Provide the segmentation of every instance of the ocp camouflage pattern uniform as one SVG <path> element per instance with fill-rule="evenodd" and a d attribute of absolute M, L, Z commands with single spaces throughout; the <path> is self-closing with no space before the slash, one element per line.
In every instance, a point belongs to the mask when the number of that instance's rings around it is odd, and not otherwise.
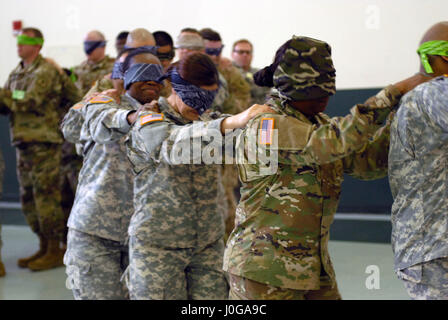
<path fill-rule="evenodd" d="M 266 87 L 262 87 L 255 84 L 254 79 L 254 75 L 259 69 L 251 67 L 250 67 L 248 71 L 246 71 L 241 68 L 237 66 L 234 66 L 238 68 L 243 75 L 245 80 L 249 83 L 250 87 L 250 94 L 251 98 L 250 105 L 257 104 L 264 104 L 267 100 L 270 89 Z"/>
<path fill-rule="evenodd" d="M 82 166 L 82 157 L 77 154 L 75 145 L 65 140 L 62 146 L 61 176 L 62 204 L 62 210 L 63 208 L 66 224 L 74 201 L 78 179 L 79 172 Z M 115 60 L 107 56 L 97 63 L 92 64 L 86 61 L 76 67 L 72 68 L 72 76 L 76 79 L 75 84 L 81 92 L 82 96 L 88 95 L 89 92 L 97 92 L 102 83 L 108 81 L 108 79 L 103 79 L 107 74 L 111 73 L 112 68 Z M 65 233 L 69 230 L 66 228 Z"/>
<path fill-rule="evenodd" d="M 274 83 L 278 91 L 267 103 L 275 112 L 259 115 L 250 121 L 238 139 L 236 149 L 240 178 L 242 182 L 241 199 L 236 212 L 236 226 L 227 243 L 224 259 L 224 270 L 229 272 L 231 285 L 230 299 L 340 299 L 334 271 L 328 251 L 329 230 L 338 204 L 344 172 L 361 179 L 375 179 L 387 175 L 388 126 L 380 127 L 399 100 L 400 92 L 391 86 L 383 90 L 363 104 L 356 105 L 346 117 L 330 118 L 322 113 L 307 117 L 287 103 L 291 100 L 315 99 L 335 94 L 334 70 L 330 55 L 330 47 L 324 42 L 304 37 L 294 37 L 274 75 Z M 274 171 L 258 160 L 252 164 L 247 160 L 250 152 L 276 153 L 278 157 L 278 168 Z M 267 130 L 265 124 L 273 125 L 270 133 L 278 136 L 278 142 L 262 139 Z M 272 171 L 266 173 L 263 169 Z"/>
<path fill-rule="evenodd" d="M 47 239 L 63 239 L 64 222 L 63 213 L 61 207 L 61 192 L 59 186 L 60 176 L 61 146 L 63 139 L 58 127 L 63 114 L 67 111 L 65 107 L 74 103 L 79 99 L 79 94 L 77 89 L 66 75 L 59 72 L 56 67 L 39 55 L 30 66 L 23 67 L 22 62 L 13 70 L 8 79 L 4 89 L 0 91 L 0 113 L 9 114 L 10 118 L 12 144 L 17 148 L 17 167 L 22 207 L 25 217 L 33 232 Z"/>
<path fill-rule="evenodd" d="M 127 95 L 122 95 L 120 105 L 102 96 L 95 98 L 79 109 L 84 120 L 79 138 L 79 142 L 83 145 L 83 151 L 84 163 L 79 175 L 79 182 L 74 203 L 68 223 L 69 229 L 67 251 L 64 257 L 64 262 L 67 267 L 66 273 L 76 299 L 128 299 L 128 292 L 126 286 L 121 280 L 122 275 L 128 264 L 128 251 L 126 243 L 127 233 L 130 218 L 133 213 L 133 176 L 130 164 L 126 157 L 126 151 L 124 143 L 125 136 L 130 128 L 126 118 L 129 112 L 138 108 L 139 104 L 136 100 Z M 73 142 L 77 142 L 77 128 L 80 118 L 74 109 L 72 114 L 76 120 L 64 122 L 63 129 L 64 137 Z"/>
<path fill-rule="evenodd" d="M 222 267 L 224 245 L 223 240 L 224 228 L 222 208 L 223 189 L 220 185 L 220 165 L 202 165 L 200 159 L 193 163 L 187 156 L 185 164 L 174 164 L 170 156 L 194 137 L 198 139 L 210 132 L 220 134 L 220 125 L 223 118 L 206 122 L 198 122 L 192 125 L 170 106 L 164 98 L 159 98 L 159 105 L 163 115 L 162 121 L 145 121 L 149 117 L 160 115 L 147 111 L 143 112 L 131 130 L 127 144 L 129 157 L 136 175 L 134 181 L 134 201 L 135 211 L 129 227 L 130 243 L 129 287 L 131 299 L 225 299 L 228 295 L 228 287 Z"/>
<path fill-rule="evenodd" d="M 103 59 L 96 63 L 91 63 L 86 60 L 76 67 L 72 68 L 72 72 L 76 78 L 75 84 L 84 95 L 94 86 L 95 82 L 101 79 L 105 76 L 111 73 L 114 65 L 115 59 L 111 58 L 106 55 Z"/>
<path fill-rule="evenodd" d="M 448 77 L 439 77 L 418 86 L 403 97 L 397 114 L 392 124 L 389 157 L 389 179 L 394 202 L 392 208 L 392 246 L 394 254 L 395 270 L 398 277 L 403 280 L 408 293 L 412 299 L 448 299 L 448 206 L 446 177 L 447 173 L 448 139 Z"/>

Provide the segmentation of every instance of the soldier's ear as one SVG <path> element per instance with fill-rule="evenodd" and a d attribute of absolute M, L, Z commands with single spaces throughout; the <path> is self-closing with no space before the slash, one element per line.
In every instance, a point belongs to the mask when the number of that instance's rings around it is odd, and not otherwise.
<path fill-rule="evenodd" d="M 440 56 L 444 61 L 445 59 L 445 62 L 448 62 L 448 56 Z"/>

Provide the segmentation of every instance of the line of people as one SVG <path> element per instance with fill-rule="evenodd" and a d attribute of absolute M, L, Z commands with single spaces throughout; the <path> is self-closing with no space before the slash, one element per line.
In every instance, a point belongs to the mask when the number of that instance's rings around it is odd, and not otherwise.
<path fill-rule="evenodd" d="M 389 174 L 395 202 L 392 209 L 393 245 L 396 261 L 395 271 L 403 279 L 412 298 L 447 298 L 447 216 L 444 212 L 444 119 L 448 66 L 448 23 L 440 22 L 425 34 L 418 52 L 423 65 L 419 73 L 385 88 L 362 104 L 355 105 L 347 116 L 331 118 L 323 113 L 335 88 L 336 77 L 329 45 L 323 41 L 302 36 L 289 39 L 277 51 L 272 64 L 252 74 L 249 66 L 243 67 L 246 76 L 221 55 L 223 44 L 218 33 L 210 29 L 197 30 L 189 28 L 182 30 L 175 45 L 179 58 L 175 64 L 172 43 L 165 33 L 136 29 L 128 34 L 123 49 L 111 68 L 111 74 L 82 88 L 89 92 L 66 112 L 61 127 L 65 139 L 75 145 L 83 160 L 73 205 L 68 221 L 68 236 L 64 258 L 69 286 L 77 299 L 341 299 L 328 250 L 329 231 L 337 208 L 344 172 L 360 179 L 378 179 Z M 10 92 L 3 91 L 2 110 L 29 117 L 57 117 L 46 111 L 42 116 L 22 88 L 9 85 Z M 53 227 L 41 240 L 41 245 L 59 264 L 62 250 L 54 243 Z M 85 51 L 90 55 L 105 46 L 105 40 L 97 31 L 86 36 Z M 24 141 L 28 157 L 36 157 L 61 140 L 39 144 Z M 244 58 L 253 47 L 245 40 L 235 43 L 233 51 Z M 48 261 L 47 254 L 26 262 L 30 269 L 39 270 L 39 263 Z M 39 35 L 23 32 L 27 44 L 41 42 Z M 212 139 L 215 147 L 209 155 L 217 161 L 207 161 L 203 154 Z M 254 155 L 276 155 L 275 166 Z M 237 175 L 241 184 L 241 198 L 238 205 L 234 190 L 238 185 Z M 421 147 L 416 144 L 415 133 L 426 138 Z M 254 100 L 258 95 L 268 98 L 260 101 L 250 100 L 251 85 Z M 228 149 L 226 142 L 236 136 L 236 144 Z M 43 231 L 51 226 L 39 216 Z M 68 76 L 54 68 L 65 82 Z M 434 191 L 424 197 L 420 189 Z M 55 63 L 41 58 L 45 63 L 54 67 Z M 231 157 L 232 164 L 221 160 Z M 434 206 L 434 214 L 425 210 Z M 63 210 L 52 212 L 63 216 Z"/>

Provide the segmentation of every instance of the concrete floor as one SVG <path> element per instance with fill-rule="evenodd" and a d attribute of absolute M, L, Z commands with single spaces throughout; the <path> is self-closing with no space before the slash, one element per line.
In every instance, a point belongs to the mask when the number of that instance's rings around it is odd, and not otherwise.
<path fill-rule="evenodd" d="M 400 280 L 396 278 L 393 272 L 393 259 L 390 245 L 360 242 L 330 241 L 329 247 L 336 272 L 339 288 L 343 298 L 347 300 L 376 300 L 380 299 L 389 300 L 408 300 L 409 298 Z M 72 292 L 65 287 L 66 276 L 64 267 L 46 271 L 38 272 L 17 268 L 16 259 L 30 255 L 38 249 L 38 239 L 27 226 L 2 225 L 2 238 L 3 242 L 2 257 L 7 272 L 6 276 L 0 279 L 0 300 L 39 300 L 43 299 L 50 300 L 73 300 Z M 365 282 L 371 275 L 370 270 L 368 274 L 365 269 L 372 265 L 379 274 L 379 289 L 368 289 Z"/>

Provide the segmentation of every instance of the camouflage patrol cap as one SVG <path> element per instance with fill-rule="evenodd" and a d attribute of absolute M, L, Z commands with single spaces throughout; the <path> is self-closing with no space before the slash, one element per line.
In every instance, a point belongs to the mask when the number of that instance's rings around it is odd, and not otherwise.
<path fill-rule="evenodd" d="M 200 35 L 192 34 L 181 34 L 177 39 L 176 43 L 175 44 L 175 48 L 178 49 L 183 48 L 193 50 L 201 50 L 205 48 L 204 41 Z"/>
<path fill-rule="evenodd" d="M 273 82 L 279 93 L 283 99 L 296 101 L 314 99 L 320 98 L 335 94 L 335 69 L 331 57 L 331 48 L 326 42 L 307 37 L 299 37 L 293 36 L 278 66 L 274 71 Z"/>

